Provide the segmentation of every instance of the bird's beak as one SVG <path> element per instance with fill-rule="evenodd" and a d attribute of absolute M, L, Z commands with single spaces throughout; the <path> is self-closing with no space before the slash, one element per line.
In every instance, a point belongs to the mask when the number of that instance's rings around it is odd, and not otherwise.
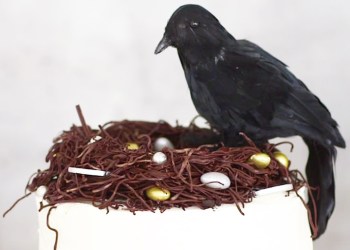
<path fill-rule="evenodd" d="M 171 41 L 164 33 L 164 35 L 162 39 L 159 43 L 155 50 L 155 54 L 159 54 L 160 53 L 167 48 L 167 47 L 171 45 Z"/>

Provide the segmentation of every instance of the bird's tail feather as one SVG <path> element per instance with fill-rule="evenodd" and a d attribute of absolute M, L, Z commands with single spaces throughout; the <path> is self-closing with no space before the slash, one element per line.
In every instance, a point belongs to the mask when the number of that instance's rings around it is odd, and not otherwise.
<path fill-rule="evenodd" d="M 306 168 L 306 175 L 310 186 L 316 188 L 311 191 L 316 203 L 312 203 L 312 199 L 309 199 L 309 206 L 313 219 L 317 224 L 318 230 L 316 238 L 325 232 L 328 221 L 334 209 L 335 203 L 335 193 L 334 170 L 334 164 L 336 156 L 336 148 L 332 145 L 326 146 L 313 140 L 304 139 L 309 149 L 309 156 Z"/>

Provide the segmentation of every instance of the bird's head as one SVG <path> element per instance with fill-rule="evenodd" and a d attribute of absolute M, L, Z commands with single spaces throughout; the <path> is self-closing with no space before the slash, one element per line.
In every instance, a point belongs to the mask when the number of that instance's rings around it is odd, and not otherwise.
<path fill-rule="evenodd" d="M 155 55 L 161 52 L 169 46 L 172 46 L 180 50 L 187 48 L 189 49 L 202 48 L 202 49 L 207 48 L 221 47 L 224 42 L 231 39 L 234 39 L 219 22 L 216 17 L 204 8 L 198 5 L 185 5 L 178 8 L 173 14 L 167 24 L 163 38 L 159 43 L 155 51 Z"/>

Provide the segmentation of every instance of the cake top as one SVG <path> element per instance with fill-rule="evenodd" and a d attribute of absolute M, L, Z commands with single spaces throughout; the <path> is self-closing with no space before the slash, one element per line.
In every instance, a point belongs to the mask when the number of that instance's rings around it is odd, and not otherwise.
<path fill-rule="evenodd" d="M 120 208 L 127 209 L 133 212 L 146 210 L 153 211 L 157 209 L 164 210 L 174 207 L 186 208 L 192 206 L 196 206 L 203 209 L 226 204 L 236 204 L 242 214 L 241 205 L 251 201 L 255 195 L 255 191 L 270 187 L 291 183 L 296 190 L 305 184 L 298 170 L 288 170 L 289 160 L 271 144 L 265 144 L 258 147 L 242 133 L 247 145 L 240 147 L 226 147 L 220 144 L 220 138 L 216 132 L 210 129 L 200 128 L 193 123 L 188 127 L 183 127 L 178 125 L 174 127 L 163 121 L 158 122 L 124 121 L 107 123 L 97 129 L 91 129 L 85 122 L 80 109 L 77 109 L 83 126 L 73 125 L 69 131 L 65 131 L 55 139 L 53 145 L 47 155 L 46 159 L 49 163 L 49 168 L 45 170 L 39 170 L 35 176 L 28 185 L 28 189 L 33 192 L 42 186 L 46 187 L 44 198 L 50 205 L 65 202 L 73 202 L 88 201 L 98 208 Z"/>

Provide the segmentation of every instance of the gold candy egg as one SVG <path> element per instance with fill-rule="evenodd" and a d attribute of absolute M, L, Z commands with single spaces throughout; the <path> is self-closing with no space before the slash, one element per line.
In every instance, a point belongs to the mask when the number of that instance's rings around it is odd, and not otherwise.
<path fill-rule="evenodd" d="M 258 168 L 262 169 L 268 167 L 271 161 L 271 159 L 268 154 L 264 153 L 256 153 L 250 157 L 248 162 L 253 164 Z"/>
<path fill-rule="evenodd" d="M 290 162 L 286 155 L 281 152 L 277 151 L 278 152 L 274 152 L 273 155 L 276 160 L 282 165 L 287 168 L 289 167 Z"/>
<path fill-rule="evenodd" d="M 170 191 L 164 188 L 156 187 L 152 187 L 148 189 L 147 188 L 146 193 L 147 197 L 152 200 L 157 201 L 164 201 L 169 199 L 171 195 Z"/>
<path fill-rule="evenodd" d="M 130 150 L 135 150 L 139 149 L 139 145 L 135 143 L 130 142 L 128 143 L 127 144 L 127 149 Z"/>

